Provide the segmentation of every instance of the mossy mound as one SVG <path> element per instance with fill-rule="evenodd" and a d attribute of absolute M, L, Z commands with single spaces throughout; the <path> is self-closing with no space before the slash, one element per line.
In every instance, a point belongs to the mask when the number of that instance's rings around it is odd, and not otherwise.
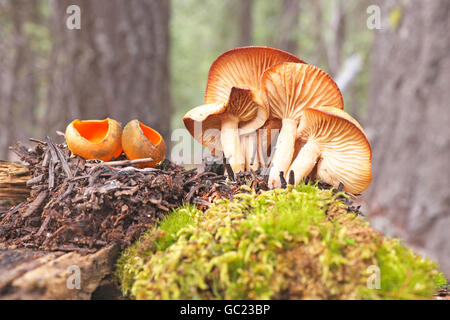
<path fill-rule="evenodd" d="M 233 201 L 219 200 L 205 212 L 189 207 L 179 208 L 124 252 L 118 263 L 117 275 L 125 295 L 140 299 L 379 299 L 430 299 L 438 286 L 445 284 L 445 278 L 437 271 L 435 262 L 422 258 L 403 246 L 400 240 L 386 238 L 368 225 L 362 218 L 348 211 L 347 205 L 340 201 L 345 194 L 320 189 L 315 185 L 303 184 L 293 188 L 279 189 L 255 195 L 250 192 L 236 195 Z M 376 278 L 378 271 L 380 278 L 378 290 Z"/>

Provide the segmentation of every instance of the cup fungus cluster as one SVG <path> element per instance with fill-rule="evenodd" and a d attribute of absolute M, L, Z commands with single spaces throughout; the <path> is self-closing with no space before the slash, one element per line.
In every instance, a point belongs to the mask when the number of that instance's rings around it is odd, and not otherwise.
<path fill-rule="evenodd" d="M 102 120 L 75 120 L 67 126 L 65 134 L 67 145 L 71 152 L 86 159 L 96 159 L 106 161 L 117 158 L 124 152 L 127 158 L 131 160 L 152 158 L 152 161 L 136 164 L 140 167 L 154 167 L 161 162 L 164 158 L 166 150 L 166 145 L 161 135 L 155 130 L 145 125 L 137 120 L 133 120 L 128 123 L 123 130 L 119 122 L 109 118 Z"/>
<path fill-rule="evenodd" d="M 343 110 L 343 98 L 338 86 L 328 74 L 316 66 L 310 65 L 291 54 L 280 50 L 267 47 L 244 47 L 231 50 L 218 57 L 211 66 L 208 77 L 205 96 L 205 104 L 189 111 L 183 118 L 186 127 L 195 139 L 210 149 L 213 154 L 222 151 L 234 172 L 264 168 L 269 168 L 268 183 L 273 188 L 281 187 L 281 178 L 287 179 L 292 173 L 296 185 L 305 177 L 311 177 L 326 183 L 337 186 L 342 183 L 346 192 L 359 193 L 367 188 L 371 180 L 371 147 L 360 124 Z M 280 129 L 271 157 L 266 162 L 266 156 L 271 148 L 274 129 Z"/>
<path fill-rule="evenodd" d="M 119 122 L 109 118 L 102 120 L 87 120 L 83 121 L 77 119 L 73 121 L 67 126 L 65 134 L 68 148 L 75 154 L 87 159 L 96 159 L 106 161 L 116 158 L 122 153 L 122 142 L 121 144 L 122 128 Z"/>

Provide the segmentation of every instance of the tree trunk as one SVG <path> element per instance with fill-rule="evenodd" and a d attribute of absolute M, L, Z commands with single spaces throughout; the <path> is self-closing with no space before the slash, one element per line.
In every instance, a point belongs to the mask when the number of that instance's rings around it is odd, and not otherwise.
<path fill-rule="evenodd" d="M 332 30 L 333 34 L 332 41 L 327 48 L 329 71 L 330 75 L 337 76 L 342 64 L 343 46 L 345 39 L 345 2 L 338 0 L 334 1 L 334 5 L 331 23 L 330 29 Z"/>
<path fill-rule="evenodd" d="M 252 10 L 253 0 L 239 0 L 237 9 L 238 21 L 239 28 L 238 31 L 238 46 L 247 46 L 251 44 L 252 40 Z"/>
<path fill-rule="evenodd" d="M 129 1 L 117 0 L 53 0 L 52 5 L 54 10 L 51 25 L 51 37 L 54 42 L 50 62 L 54 65 L 49 68 L 50 77 L 49 102 L 47 125 L 50 130 L 63 130 L 68 123 L 75 118 L 89 119 L 109 117 L 116 119 L 124 125 L 132 119 L 137 119 L 157 130 L 165 137 L 170 137 L 170 123 L 171 109 L 169 93 L 169 0 L 133 0 Z M 81 30 L 70 30 L 65 27 L 65 21 L 69 16 L 66 12 L 67 7 L 72 4 L 80 5 L 81 11 Z"/>
<path fill-rule="evenodd" d="M 298 44 L 297 39 L 299 26 L 300 4 L 300 0 L 283 0 L 282 4 L 280 21 L 281 23 L 278 41 L 277 42 L 277 47 L 281 49 L 291 53 L 296 54 Z"/>
<path fill-rule="evenodd" d="M 0 159 L 4 159 L 8 158 L 8 148 L 17 137 L 22 137 L 29 133 L 28 129 L 24 122 L 34 116 L 33 107 L 36 99 L 34 68 L 32 63 L 27 67 L 26 62 L 33 54 L 30 42 L 31 36 L 25 32 L 25 22 L 36 22 L 39 18 L 37 11 L 38 1 L 27 2 L 25 1 L 12 1 L 10 0 L 0 4 L 0 18 L 2 22 L 0 25 L 0 106 Z M 11 23 L 11 28 L 9 31 L 7 25 Z"/>
<path fill-rule="evenodd" d="M 367 194 L 368 202 L 371 206 L 371 216 L 376 226 L 380 227 L 382 221 L 388 221 L 387 231 L 401 237 L 424 252 L 428 256 L 437 259 L 446 275 L 450 276 L 450 256 L 449 252 L 450 236 L 450 89 L 450 39 L 448 35 L 450 28 L 450 2 L 446 0 L 425 1 L 417 0 L 405 2 L 400 6 L 397 1 L 387 0 L 381 3 L 383 21 L 390 21 L 388 25 L 377 31 L 372 56 L 372 73 L 368 123 L 367 130 L 373 147 L 373 183 Z M 383 18 L 393 16 L 394 9 L 398 20 Z"/>

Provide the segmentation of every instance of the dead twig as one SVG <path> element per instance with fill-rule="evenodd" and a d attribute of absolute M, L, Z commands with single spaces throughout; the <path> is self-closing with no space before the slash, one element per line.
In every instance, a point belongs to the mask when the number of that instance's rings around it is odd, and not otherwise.
<path fill-rule="evenodd" d="M 30 179 L 26 182 L 26 185 L 29 186 L 36 184 L 42 181 L 44 177 L 44 174 L 41 174 L 37 176 Z"/>
<path fill-rule="evenodd" d="M 118 166 L 122 166 L 135 164 L 139 164 L 153 161 L 153 158 L 149 158 L 151 157 L 147 158 L 130 160 L 122 160 L 105 162 L 95 163 L 96 164 L 90 163 L 86 163 L 87 166 L 112 166 L 110 167 Z"/>
<path fill-rule="evenodd" d="M 282 171 L 280 171 L 279 176 L 280 176 L 281 188 L 285 189 L 287 187 L 287 183 L 284 177 L 284 172 Z"/>
<path fill-rule="evenodd" d="M 28 207 L 22 217 L 25 218 L 33 214 L 42 204 L 46 198 L 48 194 L 48 192 L 46 191 L 42 191 Z"/>

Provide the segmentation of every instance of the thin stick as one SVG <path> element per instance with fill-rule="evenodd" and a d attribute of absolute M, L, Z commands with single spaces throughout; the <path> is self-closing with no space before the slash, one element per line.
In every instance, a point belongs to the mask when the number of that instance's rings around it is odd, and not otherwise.
<path fill-rule="evenodd" d="M 49 147 L 52 162 L 56 163 L 55 164 L 59 162 L 55 148 L 55 147 L 48 136 L 46 138 L 47 144 Z"/>
<path fill-rule="evenodd" d="M 56 151 L 58 157 L 61 162 L 63 170 L 64 170 L 68 178 L 71 179 L 73 176 L 69 166 L 62 152 L 58 147 L 53 145 L 53 146 Z"/>
<path fill-rule="evenodd" d="M 42 167 L 47 167 L 49 163 L 50 153 L 49 149 L 48 148 L 45 152 L 44 158 L 42 163 Z"/>
<path fill-rule="evenodd" d="M 61 201 L 67 197 L 69 195 L 70 195 L 73 189 L 74 185 L 74 183 L 69 183 L 68 187 L 64 193 L 59 196 L 57 200 L 60 201 Z"/>
<path fill-rule="evenodd" d="M 89 163 L 86 163 L 87 166 L 104 166 L 102 165 L 111 166 L 120 166 L 136 164 L 144 163 L 153 161 L 153 158 L 142 158 L 144 159 L 126 160 L 113 161 L 97 163 L 93 164 Z"/>
<path fill-rule="evenodd" d="M 120 168 L 110 168 L 112 169 L 119 172 L 155 172 L 159 172 L 162 170 L 155 168 L 142 168 L 142 169 L 130 166 L 126 166 L 128 167 Z"/>
<path fill-rule="evenodd" d="M 231 181 L 235 181 L 235 176 L 233 171 L 229 163 L 228 162 L 226 157 L 224 153 L 223 154 L 223 162 L 228 175 L 228 177 Z"/>
<path fill-rule="evenodd" d="M 36 234 L 36 236 L 40 236 L 45 230 L 47 227 L 49 223 L 52 218 L 52 215 L 50 214 L 48 214 L 45 219 L 40 228 Z"/>
<path fill-rule="evenodd" d="M 295 183 L 295 174 L 293 170 L 290 170 L 289 175 L 289 183 L 290 185 L 294 185 Z"/>
<path fill-rule="evenodd" d="M 48 175 L 49 173 L 48 185 L 48 189 L 52 189 L 54 186 L 54 176 L 55 162 L 51 161 L 50 160 Z"/>
<path fill-rule="evenodd" d="M 44 176 L 44 174 L 41 174 L 37 176 L 28 180 L 26 183 L 27 186 L 30 186 L 37 183 L 41 182 Z"/>
<path fill-rule="evenodd" d="M 29 138 L 29 141 L 41 144 L 46 145 L 47 143 L 41 140 L 33 138 Z"/>
<path fill-rule="evenodd" d="M 65 133 L 62 132 L 57 130 L 56 133 L 57 135 L 65 138 Z"/>
<path fill-rule="evenodd" d="M 31 215 L 32 214 L 39 208 L 46 198 L 48 194 L 48 192 L 46 191 L 42 191 L 29 206 L 23 215 L 23 218 L 25 218 Z"/>
<path fill-rule="evenodd" d="M 284 172 L 282 171 L 281 170 L 279 174 L 281 183 L 281 188 L 285 189 L 287 185 L 287 183 L 284 177 Z"/>

